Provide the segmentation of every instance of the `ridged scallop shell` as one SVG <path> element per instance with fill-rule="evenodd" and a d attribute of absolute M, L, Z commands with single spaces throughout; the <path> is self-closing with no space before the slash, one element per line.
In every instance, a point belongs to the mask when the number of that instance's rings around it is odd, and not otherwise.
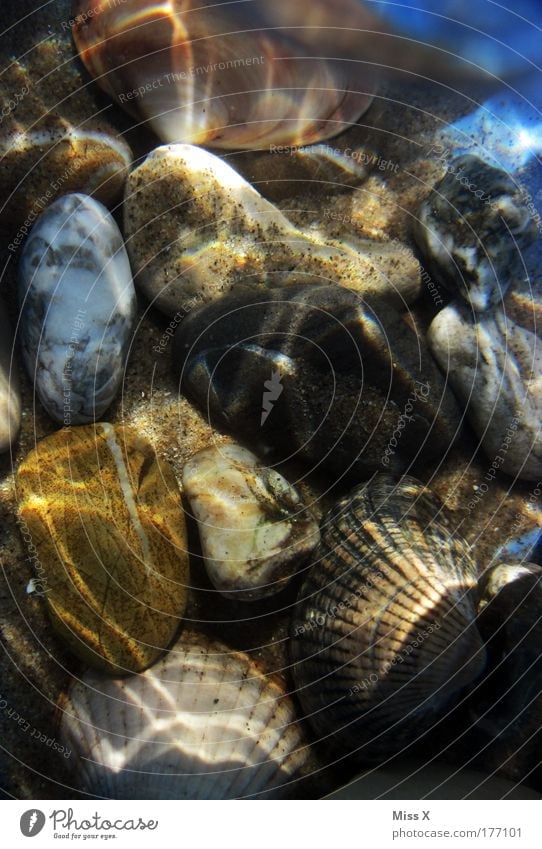
<path fill-rule="evenodd" d="M 315 3 L 314 26 L 293 26 L 287 34 L 282 27 L 283 12 L 269 11 L 269 4 L 260 2 L 207 4 L 190 0 L 125 0 L 121 3 L 95 2 L 92 16 L 88 14 L 88 0 L 75 0 L 74 40 L 84 63 L 99 84 L 130 113 L 148 122 L 164 142 L 180 141 L 226 149 L 250 149 L 271 144 L 299 146 L 334 136 L 359 118 L 371 102 L 374 73 L 370 62 L 349 65 L 341 54 L 341 45 L 325 59 L 319 39 L 311 33 L 337 26 L 337 15 L 323 3 Z M 355 21 L 342 10 L 346 28 L 356 23 L 366 24 L 370 17 L 360 4 L 348 3 L 348 9 L 357 11 Z M 352 85 L 353 68 L 358 78 Z"/>
<path fill-rule="evenodd" d="M 476 569 L 467 545 L 455 531 L 452 520 L 440 502 L 420 482 L 406 476 L 397 484 L 388 475 L 379 475 L 341 500 L 322 522 L 322 540 L 313 565 L 301 589 L 292 632 L 293 673 L 299 700 L 319 737 L 363 759 L 380 759 L 401 749 L 429 729 L 484 668 L 485 652 L 474 623 L 475 611 L 470 592 L 476 583 Z"/>
<path fill-rule="evenodd" d="M 74 683 L 61 705 L 63 712 L 61 731 L 63 740 L 73 752 L 71 764 L 79 785 L 84 792 L 104 798 L 129 799 L 222 799 L 288 796 L 311 757 L 295 718 L 293 704 L 278 679 L 267 677 L 246 654 L 230 650 L 224 645 L 192 632 L 186 632 L 166 657 L 143 674 L 114 680 L 91 674 Z"/>

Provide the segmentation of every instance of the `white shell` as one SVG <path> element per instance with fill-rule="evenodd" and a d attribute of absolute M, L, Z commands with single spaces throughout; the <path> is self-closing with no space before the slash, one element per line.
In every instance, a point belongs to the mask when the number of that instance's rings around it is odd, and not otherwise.
<path fill-rule="evenodd" d="M 295 719 L 294 706 L 276 679 L 266 677 L 248 656 L 202 636 L 189 633 L 184 635 L 165 658 L 142 674 L 117 680 L 90 673 L 74 683 L 63 704 L 62 739 L 73 751 L 72 767 L 82 790 L 99 797 L 123 799 L 226 799 L 290 795 L 300 771 L 309 762 L 309 752 Z"/>
<path fill-rule="evenodd" d="M 320 536 L 317 522 L 303 504 L 294 488 L 275 470 L 262 466 L 255 455 L 238 445 L 231 444 L 201 450 L 185 464 L 183 471 L 183 488 L 198 524 L 205 564 L 212 583 L 224 596 L 245 602 L 278 593 L 295 573 L 299 564 L 319 542 Z"/>
<path fill-rule="evenodd" d="M 19 301 L 21 305 L 21 336 L 24 364 L 43 405 L 52 418 L 65 425 L 89 423 L 100 418 L 114 400 L 122 379 L 136 311 L 136 298 L 129 262 L 119 229 L 109 212 L 102 204 L 83 194 L 71 194 L 59 198 L 40 216 L 25 245 L 19 271 Z"/>

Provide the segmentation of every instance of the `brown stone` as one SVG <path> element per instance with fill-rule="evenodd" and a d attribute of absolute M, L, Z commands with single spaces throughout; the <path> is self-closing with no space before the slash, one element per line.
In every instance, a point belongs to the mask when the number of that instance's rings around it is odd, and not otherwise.
<path fill-rule="evenodd" d="M 54 625 L 75 654 L 94 667 L 115 674 L 141 671 L 154 662 L 173 639 L 187 604 L 188 563 L 184 515 L 174 474 L 165 463 L 159 463 L 150 444 L 128 428 L 102 424 L 62 430 L 41 441 L 22 463 L 17 474 L 19 513 L 37 551 L 36 565 Z"/>

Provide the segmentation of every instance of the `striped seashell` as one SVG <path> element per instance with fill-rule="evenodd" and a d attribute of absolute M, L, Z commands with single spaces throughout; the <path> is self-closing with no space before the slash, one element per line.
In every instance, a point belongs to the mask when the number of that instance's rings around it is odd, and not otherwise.
<path fill-rule="evenodd" d="M 471 592 L 476 584 L 476 568 L 466 543 L 456 534 L 451 517 L 425 486 L 409 476 L 396 483 L 388 475 L 377 475 L 368 483 L 357 488 L 339 502 L 322 523 L 322 543 L 300 592 L 292 633 L 293 674 L 301 704 L 320 738 L 329 736 L 329 742 L 364 759 L 379 760 L 413 742 L 458 699 L 463 689 L 482 673 L 486 653 L 474 624 L 475 614 Z"/>
<path fill-rule="evenodd" d="M 122 799 L 219 799 L 275 797 L 292 795 L 294 786 L 304 772 L 308 773 L 311 754 L 295 718 L 294 707 L 279 680 L 265 675 L 247 655 L 193 632 L 186 632 L 165 658 L 142 674 L 128 678 L 107 679 L 91 673 L 74 683 L 61 704 L 63 712 L 60 735 L 75 755 L 70 762 L 79 785 L 84 792 L 98 797 Z"/>
<path fill-rule="evenodd" d="M 300 26 L 297 19 L 284 18 L 284 10 L 259 0 L 248 3 L 215 2 L 211 4 L 186 0 L 127 0 L 113 4 L 108 0 L 96 0 L 92 15 L 88 14 L 88 0 L 75 0 L 73 33 L 76 46 L 86 67 L 100 85 L 130 113 L 148 123 L 162 141 L 190 143 L 225 149 L 250 149 L 272 145 L 302 145 L 332 137 L 354 123 L 367 109 L 373 97 L 375 71 L 372 62 L 346 61 L 353 45 L 341 38 L 341 19 L 343 31 L 355 24 L 364 28 L 375 20 L 357 0 L 350 0 L 338 13 L 324 0 L 313 2 L 313 9 L 305 9 Z M 356 32 L 355 60 L 366 59 L 371 48 L 371 33 Z M 331 29 L 335 47 L 327 46 L 322 39 Z"/>

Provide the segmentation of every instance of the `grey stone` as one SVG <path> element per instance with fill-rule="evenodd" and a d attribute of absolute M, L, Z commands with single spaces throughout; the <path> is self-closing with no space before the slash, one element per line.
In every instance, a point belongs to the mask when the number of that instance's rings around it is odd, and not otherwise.
<path fill-rule="evenodd" d="M 43 405 L 52 418 L 65 425 L 89 423 L 100 417 L 114 400 L 121 383 L 136 313 L 136 298 L 129 262 L 118 227 L 105 207 L 86 195 L 74 194 L 57 199 L 42 215 L 31 232 L 21 258 L 18 293 L 21 310 L 21 337 L 24 365 Z"/>

